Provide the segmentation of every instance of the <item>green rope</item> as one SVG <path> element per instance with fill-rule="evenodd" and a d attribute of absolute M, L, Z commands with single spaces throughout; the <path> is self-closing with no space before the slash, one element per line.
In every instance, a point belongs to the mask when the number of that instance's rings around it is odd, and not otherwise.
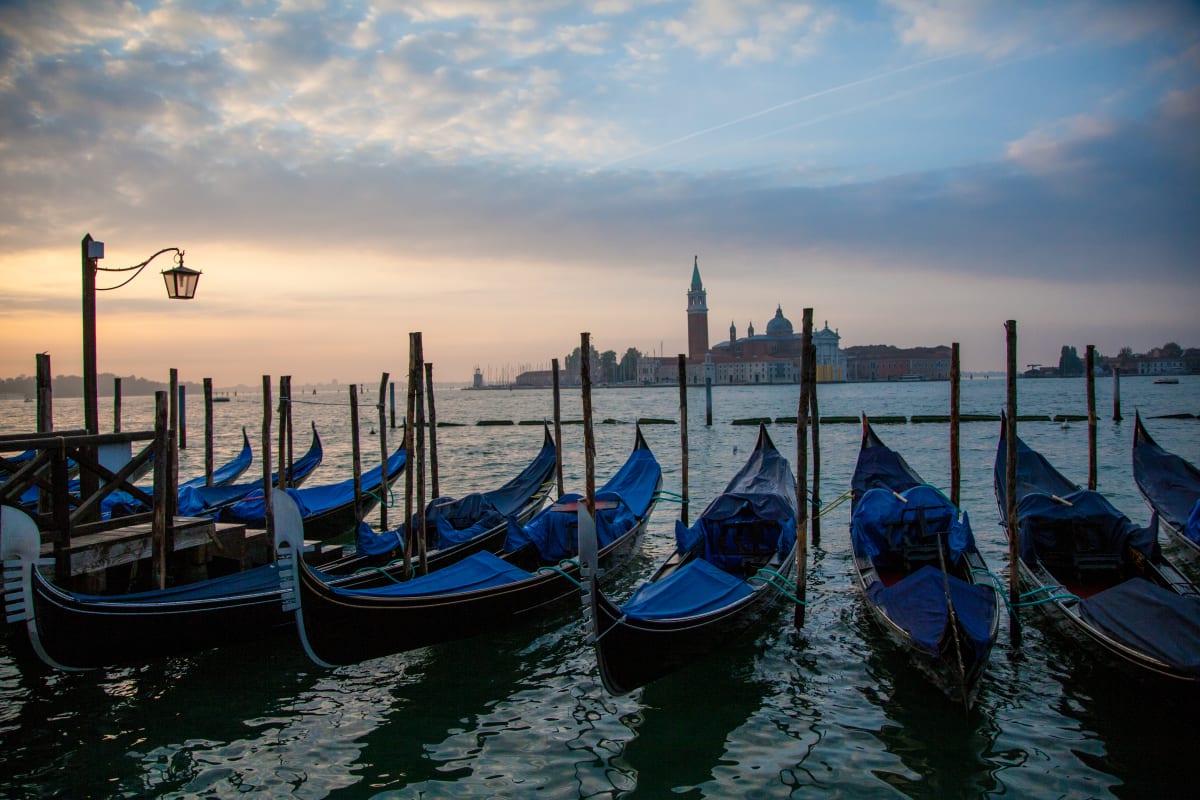
<path fill-rule="evenodd" d="M 660 489 L 657 493 L 658 497 L 670 496 L 680 498 L 684 496 L 681 494 Z"/>
<path fill-rule="evenodd" d="M 1004 591 L 1003 583 L 997 575 L 988 570 L 976 568 L 972 570 L 972 574 L 980 574 L 989 577 L 993 584 L 992 588 L 1003 599 L 1011 615 L 1014 608 L 1025 608 L 1063 600 L 1081 600 L 1078 596 L 1069 592 L 1062 591 L 1064 587 L 1057 585 L 1051 585 L 1041 586 L 1018 595 L 1018 601 L 1015 605 L 1009 600 L 1008 593 Z M 1028 598 L 1047 592 L 1056 593 L 1036 600 L 1028 600 Z"/>
<path fill-rule="evenodd" d="M 848 490 L 831 502 L 823 504 L 819 501 L 814 499 L 812 504 L 821 509 L 813 516 L 820 517 L 844 503 L 852 496 L 852 490 Z"/>
<path fill-rule="evenodd" d="M 581 583 L 559 567 L 553 566 L 544 566 L 537 569 L 538 574 L 557 573 L 569 581 L 582 591 L 583 587 Z"/>
<path fill-rule="evenodd" d="M 748 582 L 755 581 L 763 583 L 775 589 L 783 595 L 797 604 L 803 606 L 807 605 L 806 601 L 800 600 L 796 595 L 797 589 L 796 584 L 780 573 L 766 568 L 761 568 L 752 576 L 747 579 Z M 777 585 L 776 580 L 782 581 L 784 586 Z"/>
<path fill-rule="evenodd" d="M 402 581 L 393 575 L 384 567 L 376 567 L 364 567 L 357 570 L 352 574 L 357 575 L 377 572 L 385 576 L 394 583 L 399 583 Z"/>

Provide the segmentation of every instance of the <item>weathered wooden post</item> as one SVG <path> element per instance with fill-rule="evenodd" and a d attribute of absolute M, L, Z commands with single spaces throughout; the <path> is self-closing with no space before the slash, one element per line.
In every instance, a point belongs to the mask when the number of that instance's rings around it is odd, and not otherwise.
<path fill-rule="evenodd" d="M 562 454 L 562 442 L 559 363 L 558 358 L 553 358 L 552 365 L 553 409 L 554 433 L 556 456 L 557 497 L 562 497 L 564 493 Z"/>
<path fill-rule="evenodd" d="M 286 462 L 284 460 L 285 455 L 282 451 L 280 455 L 281 467 L 286 463 L 287 486 L 295 487 L 294 464 L 293 413 L 292 376 L 286 376 Z"/>
<path fill-rule="evenodd" d="M 262 375 L 263 406 L 262 437 L 262 450 L 264 506 L 266 525 L 268 536 L 273 542 L 274 530 L 271 509 L 271 483 L 272 469 L 271 436 L 272 404 L 270 375 Z"/>
<path fill-rule="evenodd" d="M 168 427 L 170 434 L 167 483 L 168 487 L 167 501 L 170 506 L 170 513 L 174 515 L 174 508 L 177 501 L 178 469 L 178 453 L 179 449 L 178 430 L 178 407 L 179 393 L 178 370 L 174 368 L 169 368 L 170 392 L 168 399 L 169 406 Z"/>
<path fill-rule="evenodd" d="M 1118 422 L 1122 421 L 1120 394 L 1120 367 L 1114 362 L 1111 367 L 1113 376 L 1113 421 Z"/>
<path fill-rule="evenodd" d="M 396 405 L 395 382 L 390 382 L 389 384 L 390 424 L 390 428 L 394 429 L 396 426 Z"/>
<path fill-rule="evenodd" d="M 178 422 L 179 426 L 178 433 L 179 446 L 180 450 L 186 449 L 187 445 L 186 440 L 187 436 L 186 413 L 186 385 L 182 384 L 178 386 L 178 403 L 179 417 Z"/>
<path fill-rule="evenodd" d="M 811 407 L 810 384 L 807 375 L 807 354 L 812 334 L 812 308 L 806 308 L 803 312 L 802 337 L 802 369 L 797 419 L 797 434 L 796 479 L 797 483 L 796 558 L 796 576 L 797 598 L 801 601 L 795 605 L 794 626 L 798 629 L 803 626 L 805 619 L 807 550 L 808 544 L 808 430 Z"/>
<path fill-rule="evenodd" d="M 419 538 L 417 543 L 421 566 L 421 574 L 427 574 L 428 570 L 426 561 L 427 549 L 427 542 L 425 524 L 426 500 L 425 445 L 426 428 L 425 421 L 423 340 L 421 332 L 417 332 L 415 336 L 416 360 L 416 410 L 414 432 L 416 439 L 416 485 L 417 495 L 415 503 L 416 522 L 415 531 Z"/>
<path fill-rule="evenodd" d="M 360 440 L 359 423 L 358 388 L 357 384 L 350 384 L 349 389 L 349 399 L 350 403 L 353 493 L 354 512 L 356 523 L 361 523 L 363 518 L 361 494 L 362 493 Z"/>
<path fill-rule="evenodd" d="M 680 401 L 681 464 L 681 520 L 685 526 L 689 524 L 688 502 L 689 498 L 688 486 L 689 480 L 689 448 L 688 450 L 686 359 L 685 354 L 678 354 L 678 370 Z"/>
<path fill-rule="evenodd" d="M 50 356 L 47 352 L 35 355 L 36 372 L 35 385 L 37 408 L 36 430 L 40 433 L 52 432 L 53 428 L 52 382 Z"/>
<path fill-rule="evenodd" d="M 404 520 L 405 542 L 405 560 L 410 569 L 414 550 L 413 511 L 414 470 L 413 465 L 415 413 L 416 368 L 416 351 L 413 332 L 409 333 L 409 364 L 407 376 L 407 402 L 405 422 L 405 449 L 407 462 L 405 470 L 405 513 Z"/>
<path fill-rule="evenodd" d="M 1088 412 L 1088 489 L 1094 491 L 1097 487 L 1097 422 L 1095 388 L 1095 345 L 1089 344 L 1086 349 L 1086 381 Z"/>
<path fill-rule="evenodd" d="M 122 421 L 122 379 L 119 377 L 114 377 L 114 406 L 113 410 L 114 416 L 114 432 L 120 432 Z"/>
<path fill-rule="evenodd" d="M 582 395 L 584 438 L 585 472 L 585 504 L 588 514 L 595 518 L 595 472 L 594 468 L 595 454 L 595 446 L 592 422 L 592 409 L 590 363 L 590 333 L 584 331 L 581 335 L 581 370 L 580 374 Z"/>
<path fill-rule="evenodd" d="M 814 510 L 811 520 L 811 537 L 814 546 L 819 546 L 821 541 L 821 527 L 820 472 L 821 472 L 818 395 L 817 380 L 816 351 L 815 344 L 810 344 L 808 351 L 810 390 L 810 421 L 812 448 L 812 498 L 811 505 Z"/>
<path fill-rule="evenodd" d="M 388 531 L 388 494 L 390 487 L 388 480 L 388 440 L 386 422 L 386 410 L 384 404 L 384 399 L 390 373 L 382 372 L 377 403 L 381 464 L 380 503 L 380 531 Z"/>
<path fill-rule="evenodd" d="M 290 478 L 288 473 L 286 457 L 287 453 L 286 442 L 288 404 L 287 387 L 287 376 L 281 376 L 279 380 L 279 402 L 278 409 L 279 423 L 278 442 L 280 466 L 278 473 L 278 489 L 283 490 L 289 486 Z"/>
<path fill-rule="evenodd" d="M 429 450 L 429 461 L 431 490 L 430 495 L 432 499 L 440 497 L 440 486 L 437 447 L 437 422 L 435 406 L 435 395 L 433 381 L 433 363 L 426 362 L 424 366 L 425 370 L 425 382 L 428 407 L 428 421 L 427 430 Z"/>
<path fill-rule="evenodd" d="M 712 427 L 712 387 L 714 366 L 711 360 L 711 355 L 706 354 L 704 364 L 706 408 L 706 427 Z"/>
<path fill-rule="evenodd" d="M 950 372 L 950 499 L 952 504 L 957 508 L 960 504 L 960 484 L 961 480 L 960 451 L 960 348 L 959 342 L 953 342 L 952 347 Z"/>
<path fill-rule="evenodd" d="M 1017 513 L 1017 339 L 1017 324 L 1015 320 L 1005 322 L 1006 334 L 1007 366 L 1007 407 L 1005 436 L 1006 440 L 1006 514 L 1009 545 L 1009 585 L 1011 625 L 1014 640 L 1019 641 L 1020 628 L 1016 610 L 1020 595 L 1019 586 L 1019 529 Z"/>
<path fill-rule="evenodd" d="M 169 450 L 171 446 L 172 433 L 168 427 L 168 399 L 161 390 L 155 393 L 155 436 L 153 448 L 153 509 L 151 535 L 152 551 L 152 574 L 156 585 L 160 590 L 166 587 L 167 562 L 172 548 L 169 532 L 171 514 L 167 494 L 169 490 Z"/>
<path fill-rule="evenodd" d="M 214 462 L 214 419 L 213 382 L 212 378 L 206 376 L 203 380 L 205 415 L 205 486 L 212 486 L 213 482 Z"/>

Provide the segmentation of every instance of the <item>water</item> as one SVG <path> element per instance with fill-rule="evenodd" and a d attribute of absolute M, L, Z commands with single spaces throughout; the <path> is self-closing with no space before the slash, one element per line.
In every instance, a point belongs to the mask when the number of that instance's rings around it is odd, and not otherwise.
<path fill-rule="evenodd" d="M 1055 637 L 1036 615 L 1025 614 L 1021 647 L 1013 649 L 1006 622 L 973 711 L 964 715 L 924 682 L 871 626 L 853 586 L 847 505 L 822 520 L 822 544 L 811 551 L 806 626 L 794 631 L 789 608 L 754 637 L 626 698 L 604 694 L 574 606 L 531 625 L 327 672 L 311 665 L 288 637 L 126 668 L 71 674 L 22 674 L 0 637 L 0 796 L 131 797 L 237 796 L 366 797 L 623 797 L 946 796 L 1094 797 L 1191 796 L 1196 698 L 1141 686 Z M 795 415 L 798 387 L 714 388 L 714 425 L 705 428 L 703 391 L 689 393 L 690 491 L 697 515 L 753 447 L 755 429 L 729 424 L 733 418 Z M 1100 489 L 1140 525 L 1150 518 L 1131 478 L 1132 414 L 1197 413 L 1199 380 L 1190 377 L 1171 387 L 1128 377 L 1121 384 L 1125 422 L 1111 423 L 1111 384 L 1098 381 Z M 438 429 L 443 494 L 497 485 L 529 461 L 542 441 L 540 427 L 470 427 Z M 993 571 L 1006 576 L 1006 551 L 990 483 L 999 423 L 973 423 L 962 426 L 962 498 Z M 610 475 L 632 447 L 634 416 L 677 418 L 677 389 L 597 390 L 594 394 L 596 425 L 598 482 Z M 946 414 L 949 387 L 945 383 L 820 386 L 822 415 Z M 312 482 L 344 480 L 350 463 L 349 412 L 344 394 L 311 395 L 294 409 L 297 452 L 308 446 L 307 420 L 318 422 L 327 458 Z M 446 392 L 436 399 L 441 421 L 548 419 L 553 412 L 549 391 Z M 943 424 L 879 426 L 879 434 L 932 483 L 949 484 L 948 433 Z M 1019 433 L 1077 483 L 1087 481 L 1087 424 L 1022 423 Z M 822 426 L 822 498 L 830 501 L 847 488 L 859 444 L 858 425 Z M 1020 383 L 1021 414 L 1087 413 L 1081 380 L 1028 380 Z M 218 464 L 237 453 L 243 423 L 260 453 L 262 409 L 257 397 L 215 405 Z M 660 503 L 642 548 L 613 592 L 622 597 L 670 549 L 677 507 Z M 680 491 L 679 426 L 653 425 L 643 431 L 664 467 L 664 489 Z M 1200 420 L 1149 420 L 1157 441 L 1200 463 Z M 964 381 L 962 412 L 998 414 L 1005 404 L 1003 379 Z M 563 428 L 567 491 L 583 487 L 582 427 Z M 193 401 L 188 419 L 191 445 L 180 457 L 183 478 L 202 472 L 202 415 Z M 0 432 L 33 429 L 33 404 L 4 401 Z M 366 398 L 362 416 L 364 465 L 379 457 L 378 424 Z M 125 398 L 125 430 L 149 426 L 150 398 Z M 795 460 L 795 427 L 775 424 L 769 429 L 780 450 Z M 56 401 L 59 427 L 74 427 L 82 417 L 77 400 Z M 578 391 L 563 393 L 563 419 L 581 418 Z"/>

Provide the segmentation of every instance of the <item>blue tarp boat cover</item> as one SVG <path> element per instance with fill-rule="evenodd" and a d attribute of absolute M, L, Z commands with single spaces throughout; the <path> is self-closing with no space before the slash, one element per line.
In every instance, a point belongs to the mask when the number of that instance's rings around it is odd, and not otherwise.
<path fill-rule="evenodd" d="M 702 559 L 696 558 L 663 579 L 643 583 L 621 608 L 622 614 L 631 618 L 653 620 L 687 618 L 711 612 L 735 603 L 752 593 L 752 588 L 746 581 L 732 575 Z"/>
<path fill-rule="evenodd" d="M 634 450 L 621 468 L 596 494 L 597 505 L 613 502 L 615 507 L 598 509 L 596 513 L 596 527 L 598 546 L 602 549 L 628 530 L 647 513 L 661 479 L 661 467 L 650 449 L 640 448 Z M 576 556 L 578 551 L 577 513 L 573 511 L 557 511 L 552 507 L 539 512 L 525 527 L 510 517 L 504 552 L 514 552 L 529 544 L 534 545 L 544 561 L 552 562 Z M 583 499 L 583 495 L 569 494 L 559 498 L 558 504 L 571 504 Z"/>
<path fill-rule="evenodd" d="M 303 518 L 337 508 L 354 501 L 354 482 L 351 478 L 339 483 L 294 489 L 289 487 L 286 491 L 295 501 Z M 252 525 L 263 524 L 265 517 L 265 503 L 261 489 L 234 504 L 221 509 L 219 517 L 222 521 Z M 381 467 L 377 466 L 361 477 L 361 489 L 364 493 L 377 491 L 381 484 Z M 406 455 L 404 449 L 398 449 L 388 458 L 388 475 L 393 476 L 405 465 Z"/>
<path fill-rule="evenodd" d="M 1028 446 L 1024 441 L 1017 437 L 1016 448 L 1017 467 L 1016 472 L 1017 479 L 1016 494 L 1018 501 L 1026 495 L 1034 492 L 1055 495 L 1062 497 L 1081 488 L 1066 478 L 1042 455 Z M 998 490 L 1004 490 L 1006 484 L 1007 445 L 1005 427 L 1002 425 L 994 468 L 994 482 Z M 1005 509 L 1005 502 L 998 496 L 1002 515 Z"/>
<path fill-rule="evenodd" d="M 459 561 L 423 576 L 399 583 L 364 589 L 341 589 L 332 586 L 334 592 L 347 596 L 410 597 L 455 594 L 510 584 L 529 579 L 532 574 L 503 560 L 491 553 L 483 551 L 471 555 Z"/>
<path fill-rule="evenodd" d="M 946 601 L 946 580 L 957 617 L 968 637 L 978 661 L 986 658 L 992 644 L 990 632 L 996 599 L 994 590 L 986 586 L 972 584 L 927 565 L 889 587 L 884 587 L 881 581 L 874 581 L 867 589 L 869 600 L 883 608 L 889 617 L 908 633 L 921 649 L 936 658 L 939 654 L 939 644 L 949 621 L 949 608 Z"/>
<path fill-rule="evenodd" d="M 915 541 L 919 538 L 918 511 L 924 516 L 926 532 L 931 533 L 949 532 L 946 538 L 951 563 L 957 563 L 963 552 L 977 548 L 966 512 L 959 517 L 953 504 L 937 489 L 927 484 L 920 484 L 900 493 L 898 498 L 890 489 L 870 488 L 859 500 L 851 518 L 851 536 L 855 555 L 874 561 L 885 554 L 903 552 L 905 540 Z"/>
<path fill-rule="evenodd" d="M 1188 461 L 1161 448 L 1142 429 L 1133 449 L 1133 472 L 1139 487 L 1154 509 L 1158 511 L 1164 522 L 1175 529 L 1183 531 L 1186 537 L 1200 545 L 1200 518 L 1196 517 L 1200 506 L 1200 470 Z"/>
<path fill-rule="evenodd" d="M 1157 524 L 1142 529 L 1122 514 L 1099 492 L 1081 489 L 1061 496 L 1070 506 L 1047 494 L 1036 492 L 1025 495 L 1017 504 L 1019 524 L 1020 556 L 1027 564 L 1035 564 L 1039 559 L 1039 554 L 1083 552 L 1124 556 L 1126 546 L 1132 546 L 1151 559 L 1158 559 Z"/>
<path fill-rule="evenodd" d="M 900 454 L 883 444 L 870 432 L 869 439 L 870 445 L 860 449 L 852 479 L 853 496 L 856 500 L 864 496 L 869 489 L 880 488 L 901 492 L 925 482 L 906 462 Z"/>
<path fill-rule="evenodd" d="M 754 535 L 759 536 L 767 532 L 775 539 L 771 544 L 780 555 L 787 555 L 795 545 L 795 510 L 796 504 L 795 481 L 788 462 L 773 446 L 757 447 L 723 492 L 711 501 L 692 526 L 687 527 L 677 520 L 675 528 L 677 552 L 687 553 L 699 546 L 703 547 L 703 557 L 717 566 L 730 569 L 740 568 L 742 557 L 730 551 L 729 535 L 738 536 L 737 528 L 747 524 L 764 523 Z"/>
<path fill-rule="evenodd" d="M 369 523 L 362 521 L 358 526 L 356 537 L 356 554 L 366 556 L 373 556 L 385 554 L 404 547 L 404 540 L 400 528 L 376 533 Z"/>
<path fill-rule="evenodd" d="M 1179 595 L 1140 578 L 1132 578 L 1081 601 L 1081 614 L 1090 622 L 1129 647 L 1158 659 L 1187 674 L 1200 677 L 1200 599 Z"/>

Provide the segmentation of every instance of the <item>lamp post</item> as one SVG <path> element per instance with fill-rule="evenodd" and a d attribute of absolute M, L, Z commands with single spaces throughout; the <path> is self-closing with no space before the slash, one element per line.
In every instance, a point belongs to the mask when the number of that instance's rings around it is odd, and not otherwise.
<path fill-rule="evenodd" d="M 96 292 L 114 290 L 122 287 L 137 277 L 146 266 L 157 257 L 168 252 L 174 253 L 175 267 L 161 272 L 170 299 L 193 299 L 201 272 L 183 266 L 184 251 L 176 247 L 162 248 L 139 264 L 123 268 L 108 268 L 99 266 L 98 261 L 104 257 L 104 245 L 87 234 L 82 241 L 83 366 L 85 427 L 90 434 L 99 434 L 97 388 L 96 321 Z M 130 276 L 115 286 L 97 287 L 97 272 L 133 272 Z"/>

